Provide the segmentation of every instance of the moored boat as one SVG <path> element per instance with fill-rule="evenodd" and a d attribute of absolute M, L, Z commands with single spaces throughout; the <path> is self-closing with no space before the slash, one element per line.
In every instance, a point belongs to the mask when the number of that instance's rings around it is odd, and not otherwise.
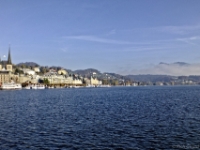
<path fill-rule="evenodd" d="M 31 88 L 32 89 L 45 89 L 45 86 L 41 84 L 34 84 L 36 85 L 32 85 Z"/>
<path fill-rule="evenodd" d="M 21 89 L 22 88 L 21 84 L 17 84 L 17 83 L 12 82 L 10 83 L 3 83 L 0 88 L 0 89 L 4 90 L 15 89 Z"/>
<path fill-rule="evenodd" d="M 37 84 L 37 89 L 45 89 L 45 86 L 40 84 L 38 86 Z"/>
<path fill-rule="evenodd" d="M 95 85 L 88 84 L 87 86 L 84 87 L 90 88 L 95 87 Z"/>
<path fill-rule="evenodd" d="M 26 89 L 45 89 L 45 86 L 42 84 L 36 84 L 32 85 L 28 85 L 25 87 L 23 88 Z"/>
<path fill-rule="evenodd" d="M 29 89 L 33 88 L 29 85 L 24 87 L 22 88 L 24 89 Z"/>

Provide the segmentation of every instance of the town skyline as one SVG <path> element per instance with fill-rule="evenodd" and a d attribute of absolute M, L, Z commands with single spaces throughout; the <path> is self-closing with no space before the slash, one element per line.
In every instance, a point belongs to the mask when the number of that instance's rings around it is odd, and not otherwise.
<path fill-rule="evenodd" d="M 93 68 L 106 72 L 113 72 L 125 75 L 129 74 L 152 73 L 160 73 L 164 70 L 169 73 L 169 69 L 164 68 L 158 69 L 160 67 L 159 63 L 164 62 L 170 64 L 177 62 L 185 62 L 191 64 L 190 67 L 183 69 L 181 73 L 194 72 L 198 75 L 200 74 L 200 55 L 199 51 L 200 29 L 200 24 L 199 20 L 200 12 L 198 7 L 200 3 L 199 1 L 154 1 L 154 3 L 147 1 L 89 1 L 91 0 L 83 1 L 33 1 L 29 2 L 22 0 L 17 2 L 13 1 L 0 1 L 0 19 L 1 23 L 0 30 L 1 34 L 0 49 L 0 54 L 1 58 L 6 55 L 10 43 L 14 63 L 27 62 L 36 62 L 41 65 L 46 66 L 60 66 L 74 70 L 80 69 Z M 176 71 L 177 67 L 170 65 L 175 70 L 171 73 L 178 74 Z"/>
<path fill-rule="evenodd" d="M 136 70 L 134 73 L 130 74 L 125 74 L 122 72 L 120 73 L 108 71 L 109 72 L 104 72 L 100 70 L 97 68 L 91 68 L 91 67 L 79 69 L 73 70 L 74 69 L 64 67 L 60 65 L 43 65 L 39 64 L 35 61 L 29 62 L 31 61 L 25 61 L 27 62 L 23 62 L 13 63 L 13 64 L 19 66 L 19 64 L 23 64 L 26 66 L 28 63 L 28 67 L 31 63 L 34 66 L 45 67 L 46 68 L 56 67 L 68 70 L 69 71 L 76 71 L 92 69 L 99 71 L 103 73 L 115 73 L 117 74 L 126 76 L 127 75 L 159 75 L 178 76 L 196 76 L 200 75 L 200 64 L 191 64 L 184 62 L 179 62 L 169 63 L 161 62 L 153 67 L 154 68 L 149 68 L 142 70 Z M 10 46 L 8 52 L 8 57 L 5 55 L 4 54 L 2 58 L 0 55 L 0 61 L 5 61 L 6 63 L 9 59 L 10 64 L 12 64 L 11 62 Z"/>

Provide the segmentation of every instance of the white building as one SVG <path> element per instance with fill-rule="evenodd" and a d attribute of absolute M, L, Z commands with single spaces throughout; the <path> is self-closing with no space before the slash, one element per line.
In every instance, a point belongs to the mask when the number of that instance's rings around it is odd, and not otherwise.
<path fill-rule="evenodd" d="M 49 83 L 52 84 L 73 84 L 75 85 L 80 84 L 78 85 L 82 84 L 82 80 L 78 79 L 73 79 L 73 77 L 68 76 L 68 77 L 64 75 L 60 75 L 56 72 L 49 72 L 45 74 L 41 77 L 42 81 L 44 79 L 48 79 Z"/>
<path fill-rule="evenodd" d="M 83 84 L 82 81 L 83 80 L 78 79 L 74 79 L 72 83 L 75 85 L 79 85 Z"/>
<path fill-rule="evenodd" d="M 34 67 L 34 71 L 36 72 L 40 72 L 40 68 L 38 67 Z"/>
<path fill-rule="evenodd" d="M 29 69 L 25 68 L 27 69 L 22 69 L 25 75 L 26 74 L 31 75 L 35 75 L 35 71 L 34 71 L 30 69 Z"/>
<path fill-rule="evenodd" d="M 23 75 L 25 74 L 21 75 L 23 74 L 19 75 L 19 83 L 26 83 L 24 82 L 28 83 L 32 83 L 37 84 L 40 78 L 40 76 L 38 75 Z"/>

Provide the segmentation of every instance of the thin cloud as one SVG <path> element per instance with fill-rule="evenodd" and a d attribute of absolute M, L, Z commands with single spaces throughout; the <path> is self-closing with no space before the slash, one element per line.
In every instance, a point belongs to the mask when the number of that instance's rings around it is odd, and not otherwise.
<path fill-rule="evenodd" d="M 190 37 L 184 38 L 179 38 L 176 40 L 180 40 L 185 41 L 183 40 L 191 41 L 200 40 L 200 36 L 194 36 Z"/>
<path fill-rule="evenodd" d="M 109 35 L 113 35 L 116 34 L 116 30 L 114 29 L 110 31 L 106 34 L 109 36 Z"/>
<path fill-rule="evenodd" d="M 143 47 L 145 46 L 139 47 L 140 46 L 136 47 L 133 47 L 123 50 L 128 52 L 131 51 L 135 52 L 148 51 L 152 51 L 150 52 L 154 51 L 158 51 L 163 50 L 161 51 L 166 50 L 177 48 L 180 48 L 182 46 L 177 47 L 179 46 L 172 46 L 174 47 L 170 46 L 163 46 L 165 45 L 161 46 L 163 45 L 159 46 L 161 45 L 153 46 L 154 45 L 150 46 L 147 46 Z"/>
<path fill-rule="evenodd" d="M 65 36 L 67 37 L 63 37 L 69 39 L 81 40 L 93 42 L 103 43 L 112 44 L 122 44 L 126 45 L 133 44 L 132 42 L 122 41 L 113 40 L 109 39 L 101 38 L 93 36 Z"/>
<path fill-rule="evenodd" d="M 105 38 L 101 38 L 94 36 L 89 36 L 82 35 L 78 36 L 66 36 L 62 38 L 67 39 L 80 40 L 94 42 L 102 43 L 113 44 L 128 45 L 142 45 L 140 46 L 147 45 L 162 45 L 162 44 L 176 41 L 175 39 L 161 40 L 148 41 L 144 42 L 133 42 L 118 40 L 114 40 Z"/>
<path fill-rule="evenodd" d="M 131 74 L 145 74 L 162 75 L 167 75 L 180 76 L 184 75 L 182 76 L 196 75 L 200 75 L 200 64 L 185 64 L 177 63 L 167 64 L 163 63 L 155 66 L 153 66 L 151 67 L 146 69 L 136 70 L 132 70 L 132 71 L 128 73 Z"/>
<path fill-rule="evenodd" d="M 184 34 L 188 34 L 195 31 L 200 31 L 200 25 L 196 25 L 188 26 L 184 25 L 186 26 L 164 26 L 151 28 L 149 29 L 154 30 L 160 32 L 165 32 L 175 34 L 179 34 L 183 35 Z"/>
<path fill-rule="evenodd" d="M 123 32 L 134 32 L 138 33 L 136 32 L 142 33 L 140 32 L 151 33 L 168 33 L 173 34 L 182 35 L 200 32 L 200 24 L 195 24 L 197 25 L 190 25 L 176 26 L 170 25 L 172 26 L 160 26 L 154 27 L 140 28 L 128 29 L 120 30 Z"/>
<path fill-rule="evenodd" d="M 69 50 L 66 48 L 61 48 L 61 51 L 65 53 Z"/>
<path fill-rule="evenodd" d="M 200 37 L 200 36 L 191 36 L 193 37 L 183 38 L 179 38 L 175 40 L 180 41 L 181 41 L 186 43 L 199 46 L 198 44 L 194 43 L 194 42 L 198 41 L 199 43 Z"/>

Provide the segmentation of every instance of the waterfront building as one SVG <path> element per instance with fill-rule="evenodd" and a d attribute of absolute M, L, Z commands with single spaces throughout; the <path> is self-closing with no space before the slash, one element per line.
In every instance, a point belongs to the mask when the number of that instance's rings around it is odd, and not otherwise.
<path fill-rule="evenodd" d="M 133 82 L 132 85 L 133 86 L 138 86 L 138 83 L 137 82 Z M 150 85 L 150 84 L 149 83 L 149 85 Z M 152 83 L 152 85 L 153 85 L 153 84 Z"/>
<path fill-rule="evenodd" d="M 48 79 L 49 83 L 52 84 L 64 84 L 73 85 L 71 84 L 76 85 L 80 85 L 82 84 L 82 80 L 79 79 L 72 76 L 62 75 L 61 75 L 54 71 L 51 71 L 47 73 L 42 76 L 41 75 L 41 80 Z"/>
<path fill-rule="evenodd" d="M 99 85 L 99 80 L 98 79 L 91 76 L 90 80 L 90 84 L 93 85 Z"/>
<path fill-rule="evenodd" d="M 5 83 L 7 83 L 13 81 L 17 83 L 19 83 L 19 75 L 16 75 L 11 72 L 7 71 L 0 71 L 0 84 Z"/>
<path fill-rule="evenodd" d="M 11 73 L 10 72 L 5 70 L 6 71 L 0 71 L 0 83 L 4 83 L 12 81 L 11 80 Z"/>
<path fill-rule="evenodd" d="M 159 86 L 163 86 L 164 85 L 163 82 L 156 82 L 155 85 Z"/>
<path fill-rule="evenodd" d="M 77 85 L 81 85 L 82 83 L 83 85 L 82 80 L 78 79 L 73 79 L 72 84 Z"/>
<path fill-rule="evenodd" d="M 19 81 L 17 82 L 22 83 L 30 83 L 37 84 L 39 82 L 40 76 L 38 75 L 28 75 L 22 74 L 20 75 L 19 76 Z"/>
<path fill-rule="evenodd" d="M 0 58 L 0 71 L 5 71 L 12 72 L 13 71 L 13 67 L 11 58 L 10 47 L 9 49 L 7 62 L 6 60 L 1 60 Z"/>
<path fill-rule="evenodd" d="M 97 79 L 96 77 L 91 76 L 90 79 L 86 78 L 83 79 L 83 81 L 84 81 L 86 85 L 102 85 L 102 81 Z"/>
<path fill-rule="evenodd" d="M 16 80 L 16 81 L 18 80 L 18 76 L 17 76 L 12 73 L 13 71 L 13 67 L 11 57 L 10 49 L 9 47 L 8 55 L 8 59 L 6 60 L 1 60 L 0 58 L 0 84 L 8 82 L 11 82 L 11 80 Z"/>
<path fill-rule="evenodd" d="M 86 85 L 90 85 L 91 84 L 90 79 L 86 78 L 83 79 Z"/>

